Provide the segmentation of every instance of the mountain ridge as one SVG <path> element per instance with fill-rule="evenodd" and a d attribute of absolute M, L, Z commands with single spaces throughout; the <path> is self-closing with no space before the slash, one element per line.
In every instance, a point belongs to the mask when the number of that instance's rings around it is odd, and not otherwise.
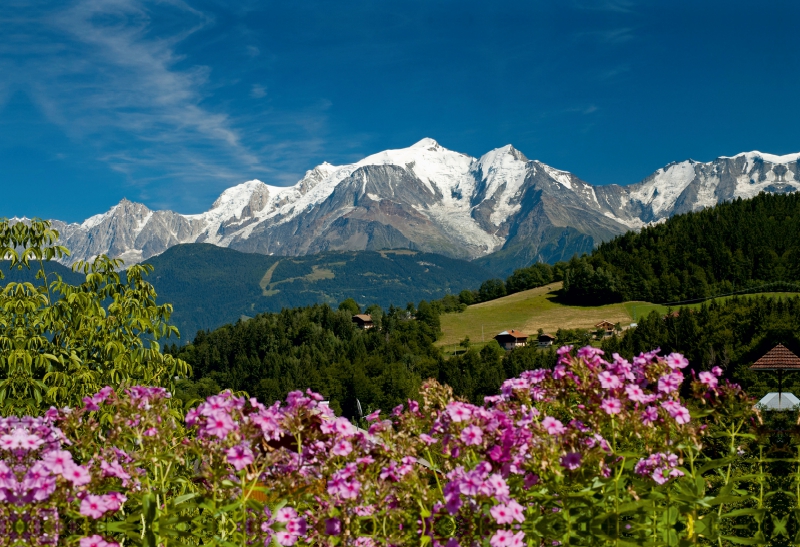
<path fill-rule="evenodd" d="M 570 173 L 529 158 L 509 144 L 476 158 L 447 149 L 427 137 L 407 148 L 382 151 L 342 167 L 324 163 L 310 169 L 294 186 L 275 187 L 254 179 L 226 189 L 205 213 L 185 215 L 167 210 L 154 211 L 141 204 L 123 200 L 108 211 L 77 223 L 52 222 L 72 254 L 67 263 L 105 253 L 133 263 L 149 259 L 180 243 L 204 243 L 268 255 L 297 256 L 327 251 L 374 250 L 385 248 L 405 248 L 494 264 L 502 274 L 536 260 L 553 261 L 572 254 L 585 252 L 621 233 L 665 220 L 674 214 L 698 210 L 739 197 L 752 197 L 763 191 L 782 194 L 800 189 L 798 154 L 779 156 L 753 151 L 704 162 L 689 160 L 667 164 L 636 184 L 594 186 Z"/>

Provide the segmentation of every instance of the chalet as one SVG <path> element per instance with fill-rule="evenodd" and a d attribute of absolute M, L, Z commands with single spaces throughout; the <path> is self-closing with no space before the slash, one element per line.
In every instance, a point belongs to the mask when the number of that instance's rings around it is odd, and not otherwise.
<path fill-rule="evenodd" d="M 595 325 L 595 328 L 603 330 L 605 336 L 609 336 L 613 334 L 614 330 L 614 324 L 606 320 L 604 320 L 599 323 Z"/>
<path fill-rule="evenodd" d="M 538 347 L 542 348 L 552 346 L 556 338 L 556 337 L 550 334 L 546 333 L 538 334 Z"/>
<path fill-rule="evenodd" d="M 359 314 L 352 316 L 352 322 L 356 324 L 359 329 L 366 330 L 373 328 L 374 326 L 371 315 L 367 314 Z"/>
<path fill-rule="evenodd" d="M 526 346 L 528 335 L 512 329 L 508 331 L 504 331 L 495 336 L 494 338 L 499 344 L 502 347 L 506 350 L 511 350 L 517 347 Z"/>

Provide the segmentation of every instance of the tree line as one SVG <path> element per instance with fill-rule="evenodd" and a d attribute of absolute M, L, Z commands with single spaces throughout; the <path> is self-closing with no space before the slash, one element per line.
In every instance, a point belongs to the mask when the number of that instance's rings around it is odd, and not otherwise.
<path fill-rule="evenodd" d="M 593 341 L 589 331 L 559 329 L 555 346 L 540 350 L 535 344 L 506 352 L 494 341 L 480 348 L 467 344 L 464 353 L 448 357 L 435 343 L 438 332 L 438 314 L 433 304 L 423 301 L 410 309 L 391 306 L 386 313 L 374 306 L 370 309 L 376 327 L 364 331 L 353 325 L 350 306 L 335 310 L 324 304 L 269 313 L 210 331 L 200 331 L 190 345 L 166 347 L 166 352 L 191 364 L 194 375 L 177 383 L 177 396 L 189 402 L 227 388 L 248 393 L 267 403 L 280 399 L 293 390 L 310 388 L 324 394 L 337 412 L 350 417 L 359 417 L 359 402 L 363 415 L 376 408 L 388 409 L 417 396 L 421 383 L 429 377 L 452 386 L 455 394 L 479 404 L 486 395 L 495 394 L 504 380 L 534 368 L 552 368 L 556 362 L 555 348 L 566 343 L 580 347 Z M 800 356 L 800 297 L 771 298 L 758 296 L 714 300 L 695 308 L 682 308 L 666 315 L 654 311 L 639 321 L 638 327 L 600 341 L 602 349 L 609 355 L 617 353 L 629 359 L 643 351 L 659 347 L 664 353 L 681 352 L 699 371 L 720 365 L 728 378 L 738 382 L 755 395 L 777 388 L 774 374 L 749 372 L 749 365 L 780 342 Z M 800 374 L 796 380 L 791 376 L 785 381 L 786 391 L 800 392 Z"/>
<path fill-rule="evenodd" d="M 480 403 L 484 396 L 496 393 L 503 380 L 527 369 L 551 365 L 555 359 L 555 350 L 543 351 L 533 348 L 506 352 L 494 341 L 482 348 L 471 347 L 460 355 L 448 358 L 435 344 L 439 331 L 439 316 L 435 306 L 426 301 L 404 308 L 392 306 L 385 312 L 377 306 L 369 307 L 375 327 L 362 331 L 352 321 L 353 311 L 361 311 L 354 302 L 345 302 L 336 311 L 326 304 L 282 310 L 278 313 L 267 313 L 211 331 L 199 331 L 192 342 L 181 347 L 174 345 L 164 348 L 168 353 L 192 364 L 193 375 L 178 382 L 176 395 L 187 402 L 230 388 L 235 391 L 243 391 L 267 403 L 283 398 L 289 391 L 309 388 L 326 395 L 333 409 L 346 416 L 359 417 L 359 403 L 363 414 L 378 408 L 387 410 L 416 396 L 424 379 L 434 378 L 453 387 L 456 394 Z"/>
<path fill-rule="evenodd" d="M 484 281 L 477 290 L 466 289 L 461 291 L 458 295 L 447 295 L 440 299 L 431 301 L 439 313 L 463 312 L 467 306 L 496 299 L 519 292 L 543 286 L 563 280 L 567 262 L 560 262 L 553 265 L 545 263 L 535 263 L 527 267 L 515 270 L 505 281 L 499 278 L 494 278 Z"/>
<path fill-rule="evenodd" d="M 779 290 L 785 287 L 791 288 L 800 275 L 800 194 L 762 194 L 750 200 L 737 199 L 705 210 L 675 216 L 660 224 L 646 227 L 639 232 L 631 231 L 599 246 L 592 254 L 570 260 L 564 273 L 564 298 L 570 302 L 585 304 L 599 304 L 629 300 L 640 300 L 663 303 L 705 298 L 710 296 L 769 286 Z"/>

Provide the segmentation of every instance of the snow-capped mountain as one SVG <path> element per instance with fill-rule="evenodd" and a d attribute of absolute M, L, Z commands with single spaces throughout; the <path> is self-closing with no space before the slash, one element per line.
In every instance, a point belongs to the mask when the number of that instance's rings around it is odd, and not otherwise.
<path fill-rule="evenodd" d="M 591 250 L 598 243 L 630 229 L 738 197 L 751 197 L 760 192 L 789 192 L 800 188 L 797 162 L 800 154 L 781 156 L 750 152 L 702 163 L 691 160 L 668 165 L 635 185 L 594 186 L 569 173 L 529 159 L 509 144 L 477 158 L 449 150 L 428 137 L 408 148 L 379 152 L 351 165 L 337 166 L 324 163 L 311 170 L 293 187 L 273 187 L 255 179 L 225 190 L 206 213 L 185 215 L 169 211 L 152 211 L 144 205 L 124 200 L 107 212 L 75 225 L 52 221 L 72 254 L 69 260 L 88 259 L 101 253 L 122 258 L 129 264 L 143 261 L 179 243 L 205 242 L 248 252 L 294 256 L 329 250 L 408 248 L 480 260 L 500 273 L 536 260 L 554 261 Z"/>

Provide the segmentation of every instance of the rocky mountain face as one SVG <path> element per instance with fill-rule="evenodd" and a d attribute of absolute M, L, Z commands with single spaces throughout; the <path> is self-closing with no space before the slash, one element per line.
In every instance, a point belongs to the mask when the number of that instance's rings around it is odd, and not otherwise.
<path fill-rule="evenodd" d="M 475 158 L 443 148 L 432 139 L 425 139 L 406 149 L 383 151 L 353 164 L 338 167 L 325 163 L 311 170 L 293 187 L 274 187 L 255 180 L 227 189 L 204 214 L 184 215 L 170 211 L 152 211 L 143 205 L 124 200 L 107 212 L 73 225 L 53 220 L 71 254 L 70 262 L 104 253 L 121 258 L 128 264 L 144 261 L 177 244 L 203 242 L 244 251 L 272 255 L 296 256 L 320 252 L 404 248 L 477 260 L 492 271 L 504 273 L 537 260 L 552 262 L 590 251 L 596 245 L 623 232 L 666 219 L 671 215 L 700 209 L 739 197 L 749 198 L 760 192 L 790 192 L 800 188 L 799 155 L 781 156 L 750 152 L 702 163 L 691 160 L 669 164 L 635 185 L 594 186 L 569 173 L 528 158 L 509 145 Z"/>

